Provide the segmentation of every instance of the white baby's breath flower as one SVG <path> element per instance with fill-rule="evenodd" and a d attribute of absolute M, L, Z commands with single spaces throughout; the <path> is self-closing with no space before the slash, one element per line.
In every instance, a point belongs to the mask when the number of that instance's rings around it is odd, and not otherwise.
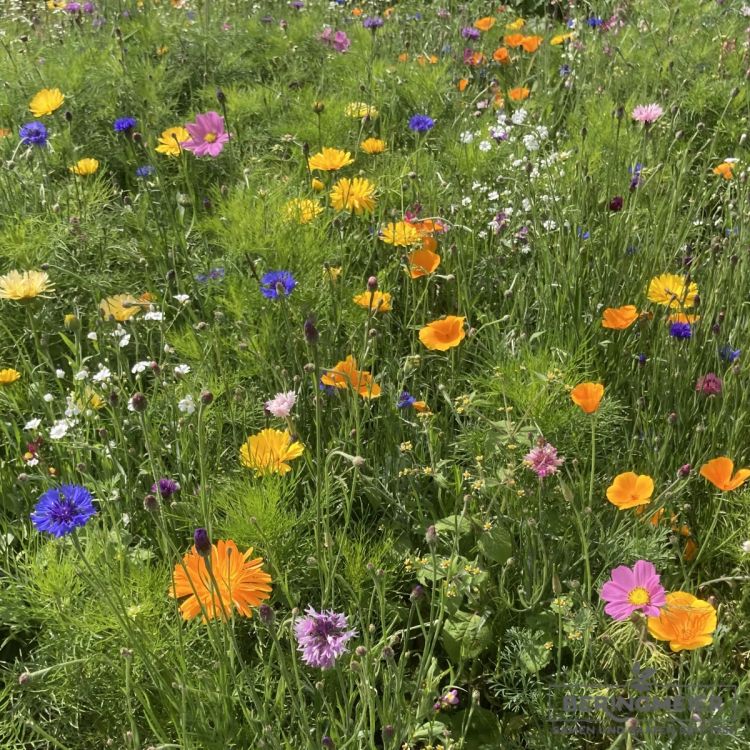
<path fill-rule="evenodd" d="M 129 344 L 130 340 L 130 334 L 127 334 L 120 338 L 119 345 L 120 349 L 125 347 Z"/>
<path fill-rule="evenodd" d="M 131 371 L 132 374 L 139 374 L 144 372 L 151 367 L 151 361 L 140 361 L 132 366 Z"/>
<path fill-rule="evenodd" d="M 87 334 L 87 339 L 91 341 L 96 341 L 98 340 L 98 336 L 96 332 L 92 331 Z"/>
<path fill-rule="evenodd" d="M 58 379 L 65 377 L 65 371 L 61 369 L 57 368 L 59 369 L 56 369 L 55 374 Z"/>
<path fill-rule="evenodd" d="M 50 439 L 55 440 L 59 440 L 66 436 L 68 431 L 75 423 L 74 421 L 67 419 L 62 419 L 55 422 L 50 430 Z"/>
<path fill-rule="evenodd" d="M 46 393 L 42 398 L 46 403 L 50 403 L 55 400 L 53 399 L 55 398 L 51 393 Z"/>
<path fill-rule="evenodd" d="M 74 380 L 81 381 L 86 380 L 89 376 L 89 371 L 84 368 L 74 374 Z"/>
<path fill-rule="evenodd" d="M 163 312 L 159 311 L 149 311 L 144 314 L 143 319 L 149 321 L 163 321 Z"/>

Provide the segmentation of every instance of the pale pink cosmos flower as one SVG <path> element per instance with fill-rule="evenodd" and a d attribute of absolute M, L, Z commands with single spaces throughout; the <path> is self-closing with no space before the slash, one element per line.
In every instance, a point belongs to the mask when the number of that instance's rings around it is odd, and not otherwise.
<path fill-rule="evenodd" d="M 539 442 L 524 458 L 524 463 L 541 478 L 544 478 L 557 473 L 559 466 L 563 464 L 564 459 L 557 456 L 557 449 L 551 444 L 547 442 L 542 438 Z"/>
<path fill-rule="evenodd" d="M 649 125 L 659 119 L 663 114 L 663 109 L 659 104 L 655 103 L 644 105 L 639 105 L 634 108 L 632 112 L 632 118 L 637 122 L 644 124 Z"/>
<path fill-rule="evenodd" d="M 206 156 L 217 157 L 223 149 L 224 145 L 229 139 L 229 135 L 225 130 L 224 119 L 217 113 L 213 111 L 197 115 L 195 123 L 190 123 L 185 126 L 192 139 L 179 144 L 185 149 L 192 152 L 198 157 Z"/>
<path fill-rule="evenodd" d="M 274 398 L 264 403 L 265 407 L 268 412 L 275 417 L 280 418 L 288 418 L 296 402 L 297 397 L 294 391 L 285 392 L 277 393 Z"/>

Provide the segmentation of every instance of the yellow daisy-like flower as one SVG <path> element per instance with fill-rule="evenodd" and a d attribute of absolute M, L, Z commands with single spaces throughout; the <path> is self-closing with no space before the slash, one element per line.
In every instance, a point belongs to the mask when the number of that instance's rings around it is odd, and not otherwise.
<path fill-rule="evenodd" d="M 180 144 L 190 139 L 190 135 L 184 127 L 180 126 L 176 126 L 165 129 L 158 138 L 158 145 L 155 149 L 156 152 L 173 157 L 177 157 L 182 153 L 182 148 Z"/>
<path fill-rule="evenodd" d="M 314 191 L 319 193 L 325 190 L 325 185 L 320 179 L 316 178 L 312 178 L 311 182 L 311 186 Z"/>
<path fill-rule="evenodd" d="M 655 303 L 672 308 L 682 307 L 687 308 L 693 307 L 698 293 L 698 285 L 694 282 L 687 284 L 685 277 L 668 273 L 652 278 L 649 284 L 647 296 L 649 300 Z"/>
<path fill-rule="evenodd" d="M 100 165 L 98 160 L 91 158 L 83 158 L 77 162 L 74 166 L 69 167 L 69 171 L 79 176 L 88 176 L 96 173 Z"/>
<path fill-rule="evenodd" d="M 379 113 L 376 107 L 367 103 L 359 102 L 353 102 L 346 106 L 345 112 L 346 116 L 359 119 L 366 118 L 374 119 L 378 117 Z"/>
<path fill-rule="evenodd" d="M 334 283 L 338 280 L 342 273 L 342 266 L 324 266 L 323 273 L 324 278 L 329 280 Z"/>
<path fill-rule="evenodd" d="M 296 221 L 301 224 L 306 224 L 314 220 L 323 210 L 322 206 L 316 201 L 308 199 L 293 199 L 285 204 L 284 210 L 287 220 L 292 221 Z"/>
<path fill-rule="evenodd" d="M 422 235 L 419 230 L 409 223 L 404 221 L 388 223 L 380 232 L 380 237 L 385 243 L 400 247 L 407 247 L 422 243 Z"/>
<path fill-rule="evenodd" d="M 39 117 L 51 114 L 62 106 L 65 98 L 61 91 L 56 88 L 54 89 L 43 89 L 36 93 L 29 103 L 29 108 L 34 116 Z"/>
<path fill-rule="evenodd" d="M 519 30 L 525 26 L 525 20 L 519 17 L 517 20 L 509 24 L 507 24 L 505 28 L 508 30 L 515 31 Z"/>
<path fill-rule="evenodd" d="M 139 314 L 143 305 L 143 300 L 139 300 L 129 294 L 119 294 L 108 297 L 102 300 L 99 305 L 99 309 L 102 315 L 105 320 L 114 320 L 118 322 L 123 322 Z"/>
<path fill-rule="evenodd" d="M 330 193 L 331 204 L 336 210 L 345 211 L 359 215 L 372 212 L 375 206 L 375 185 L 365 178 L 341 178 L 333 187 Z"/>
<path fill-rule="evenodd" d="M 324 147 L 321 152 L 312 156 L 308 160 L 308 165 L 310 170 L 335 171 L 352 164 L 354 160 L 349 152 L 338 149 Z"/>
<path fill-rule="evenodd" d="M 284 475 L 292 469 L 288 462 L 301 456 L 305 450 L 303 444 L 297 441 L 293 441 L 289 431 L 284 431 L 268 428 L 255 435 L 250 436 L 240 449 L 240 459 L 243 466 L 254 470 L 257 476 L 273 474 Z"/>
<path fill-rule="evenodd" d="M 391 294 L 387 292 L 375 291 L 372 292 L 368 290 L 353 297 L 353 301 L 358 305 L 372 311 L 374 313 L 383 312 L 387 312 L 391 310 Z"/>
<path fill-rule="evenodd" d="M 0 386 L 6 386 L 11 384 L 15 382 L 20 379 L 21 375 L 17 370 L 10 368 L 0 370 Z"/>
<path fill-rule="evenodd" d="M 29 271 L 21 272 L 14 270 L 0 277 L 0 299 L 7 299 L 23 301 L 37 297 L 47 291 L 52 291 L 53 287 L 46 272 L 38 271 Z"/>
<path fill-rule="evenodd" d="M 382 153 L 387 150 L 387 145 L 385 141 L 375 138 L 368 138 L 361 143 L 360 147 L 362 151 L 370 155 Z"/>
<path fill-rule="evenodd" d="M 575 35 L 572 33 L 566 33 L 564 34 L 560 34 L 552 37 L 549 43 L 553 46 L 558 46 L 571 39 Z"/>

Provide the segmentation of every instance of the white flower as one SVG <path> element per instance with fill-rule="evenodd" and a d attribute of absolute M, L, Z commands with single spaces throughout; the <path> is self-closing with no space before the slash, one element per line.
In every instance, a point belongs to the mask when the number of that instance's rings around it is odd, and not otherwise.
<path fill-rule="evenodd" d="M 183 413 L 190 415 L 194 414 L 195 408 L 195 403 L 192 395 L 190 393 L 178 402 L 178 409 Z"/>
<path fill-rule="evenodd" d="M 81 411 L 80 407 L 76 403 L 70 394 L 67 398 L 67 407 L 65 411 L 65 417 L 71 417 L 79 415 Z"/>
<path fill-rule="evenodd" d="M 741 548 L 744 553 L 750 554 L 750 540 L 747 540 L 742 543 Z"/>
<path fill-rule="evenodd" d="M 115 338 L 122 337 L 128 335 L 126 329 L 122 327 L 122 326 L 119 322 L 114 331 L 112 331 L 110 335 Z"/>
<path fill-rule="evenodd" d="M 36 430 L 40 426 L 41 422 L 41 418 L 33 418 L 27 422 L 24 426 L 24 430 L 31 431 Z"/>
<path fill-rule="evenodd" d="M 536 134 L 540 141 L 546 140 L 548 136 L 548 129 L 544 126 L 539 125 L 536 129 Z"/>
<path fill-rule="evenodd" d="M 545 221 L 542 224 L 543 228 L 548 231 L 554 231 L 557 227 L 557 223 L 553 220 L 550 219 Z"/>
<path fill-rule="evenodd" d="M 111 371 L 106 367 L 100 365 L 99 371 L 92 377 L 92 381 L 99 383 L 101 382 L 105 382 L 110 379 L 111 375 Z"/>
<path fill-rule="evenodd" d="M 498 200 L 499 196 L 498 192 L 494 190 L 487 194 L 487 197 L 489 201 L 494 201 Z"/>
<path fill-rule="evenodd" d="M 466 207 L 471 206 L 472 202 L 472 201 L 471 197 L 467 196 L 463 198 L 461 202 L 462 206 Z"/>
<path fill-rule="evenodd" d="M 280 418 L 287 418 L 290 414 L 296 402 L 297 397 L 294 391 L 276 393 L 274 398 L 264 403 L 266 410 L 274 416 Z"/>
<path fill-rule="evenodd" d="M 522 201 L 522 207 L 525 212 L 529 212 L 532 210 L 532 206 L 531 202 L 528 198 L 524 198 Z"/>
<path fill-rule="evenodd" d="M 131 369 L 131 373 L 135 374 L 139 374 L 144 372 L 149 369 L 152 363 L 149 361 L 138 361 Z"/>
<path fill-rule="evenodd" d="M 491 142 L 490 142 L 486 140 L 482 140 L 479 144 L 479 150 L 483 152 L 487 152 L 491 150 L 492 146 Z"/>
<path fill-rule="evenodd" d="M 84 368 L 78 372 L 74 374 L 74 380 L 79 381 L 86 380 L 89 376 L 89 371 Z"/>
<path fill-rule="evenodd" d="M 539 142 L 534 135 L 529 134 L 522 137 L 522 141 L 524 146 L 528 151 L 533 152 L 539 150 Z"/>
<path fill-rule="evenodd" d="M 189 365 L 185 364 L 180 364 L 174 367 L 174 371 L 175 375 L 179 377 L 190 373 L 191 369 Z"/>
<path fill-rule="evenodd" d="M 511 119 L 514 124 L 519 125 L 524 123 L 527 117 L 527 112 L 523 107 L 513 113 Z"/>
<path fill-rule="evenodd" d="M 144 320 L 153 321 L 163 321 L 163 312 L 159 311 L 150 311 L 145 313 L 143 317 Z"/>
<path fill-rule="evenodd" d="M 181 304 L 185 304 L 190 300 L 190 296 L 187 294 L 178 294 L 173 296 L 173 298 Z"/>
<path fill-rule="evenodd" d="M 164 352 L 168 354 L 173 354 L 176 350 L 171 346 L 169 344 L 165 344 L 164 347 Z"/>
<path fill-rule="evenodd" d="M 57 440 L 64 438 L 71 426 L 75 424 L 72 420 L 63 419 L 56 421 L 50 430 L 50 439 Z"/>
<path fill-rule="evenodd" d="M 465 131 L 460 134 L 459 139 L 462 144 L 470 144 L 474 138 L 474 134 L 470 131 Z"/>
<path fill-rule="evenodd" d="M 51 393 L 48 393 L 44 394 L 43 399 L 46 403 L 50 403 L 54 401 L 54 397 Z"/>
<path fill-rule="evenodd" d="M 33 467 L 39 464 L 39 459 L 35 457 L 34 457 L 26 461 L 26 465 L 30 467 Z"/>
<path fill-rule="evenodd" d="M 55 374 L 57 378 L 61 378 L 65 377 L 65 371 L 61 369 L 56 369 Z"/>
<path fill-rule="evenodd" d="M 87 334 L 87 339 L 91 341 L 97 341 L 98 337 L 96 331 L 92 331 Z"/>
<path fill-rule="evenodd" d="M 126 334 L 120 338 L 119 344 L 120 348 L 124 348 L 125 347 L 129 344 L 130 338 L 130 334 Z"/>
<path fill-rule="evenodd" d="M 485 239 L 487 237 L 487 233 L 485 230 L 481 230 L 477 233 L 477 237 L 481 239 Z"/>

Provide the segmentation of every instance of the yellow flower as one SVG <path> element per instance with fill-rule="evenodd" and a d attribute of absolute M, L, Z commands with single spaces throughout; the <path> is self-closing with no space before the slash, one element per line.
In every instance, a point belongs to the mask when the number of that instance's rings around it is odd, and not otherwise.
<path fill-rule="evenodd" d="M 107 320 L 113 319 L 119 322 L 123 322 L 135 316 L 141 312 L 142 302 L 129 294 L 119 294 L 103 299 L 99 305 L 99 309 L 104 319 Z"/>
<path fill-rule="evenodd" d="M 364 118 L 368 117 L 371 119 L 377 118 L 379 113 L 375 107 L 366 103 L 360 102 L 353 102 L 346 106 L 345 112 L 346 116 L 354 118 Z"/>
<path fill-rule="evenodd" d="M 335 283 L 338 280 L 342 273 L 342 266 L 324 266 L 323 273 L 324 278 L 326 278 Z"/>
<path fill-rule="evenodd" d="M 20 379 L 21 375 L 17 370 L 10 368 L 0 370 L 0 386 L 4 386 L 9 385 L 15 382 Z"/>
<path fill-rule="evenodd" d="M 98 160 L 91 158 L 83 158 L 77 162 L 74 166 L 69 167 L 69 171 L 79 176 L 88 176 L 94 174 L 98 169 L 100 164 Z"/>
<path fill-rule="evenodd" d="M 575 35 L 571 33 L 566 33 L 564 34 L 560 34 L 552 37 L 549 43 L 553 46 L 557 46 L 560 45 L 569 40 Z"/>
<path fill-rule="evenodd" d="M 357 363 L 353 356 L 349 355 L 345 360 L 339 362 L 332 368 L 327 371 L 321 378 L 322 384 L 340 389 L 352 389 L 365 399 L 378 398 L 381 394 L 381 387 L 374 381 L 370 372 L 366 371 L 360 371 L 357 367 Z"/>
<path fill-rule="evenodd" d="M 368 138 L 359 145 L 362 151 L 368 154 L 380 154 L 387 150 L 386 142 L 380 139 L 374 138 Z"/>
<path fill-rule="evenodd" d="M 52 114 L 55 111 L 63 104 L 65 97 L 58 88 L 53 89 L 42 89 L 33 97 L 29 104 L 29 108 L 34 116 L 39 117 Z"/>
<path fill-rule="evenodd" d="M 275 474 L 284 475 L 292 469 L 288 462 L 302 456 L 305 447 L 298 441 L 293 441 L 289 431 L 284 431 L 268 428 L 256 434 L 249 437 L 240 450 L 240 459 L 243 466 L 254 470 L 257 476 Z"/>
<path fill-rule="evenodd" d="M 390 223 L 380 231 L 380 237 L 385 243 L 394 245 L 400 247 L 406 247 L 422 243 L 422 235 L 418 229 L 408 222 L 400 221 L 395 223 Z"/>
<path fill-rule="evenodd" d="M 323 211 L 322 206 L 316 201 L 308 199 L 294 199 L 286 203 L 284 209 L 287 220 L 296 221 L 302 224 L 306 224 L 310 222 Z"/>
<path fill-rule="evenodd" d="M 362 178 L 355 178 L 351 180 L 347 178 L 341 178 L 333 187 L 330 194 L 332 206 L 337 210 L 349 211 L 359 215 L 372 212 L 375 206 L 375 200 L 374 196 L 375 186 L 369 180 Z"/>
<path fill-rule="evenodd" d="M 355 162 L 350 153 L 339 149 L 324 147 L 321 152 L 310 157 L 308 161 L 309 170 L 336 171 Z"/>
<path fill-rule="evenodd" d="M 312 189 L 316 192 L 321 192 L 325 189 L 325 185 L 320 179 L 316 178 L 312 178 L 311 185 Z"/>
<path fill-rule="evenodd" d="M 46 272 L 38 271 L 29 271 L 21 272 L 14 270 L 0 277 L 0 299 L 8 299 L 22 301 L 34 298 L 47 291 L 52 291 L 53 287 Z"/>
<path fill-rule="evenodd" d="M 506 25 L 505 29 L 512 31 L 516 31 L 521 29 L 525 26 L 525 22 L 523 18 L 518 18 L 517 20 L 511 23 Z"/>
<path fill-rule="evenodd" d="M 169 156 L 176 157 L 180 155 L 182 149 L 180 144 L 190 139 L 190 135 L 184 127 L 180 126 L 176 126 L 165 129 L 159 137 L 158 141 L 159 145 L 155 149 L 155 151 Z"/>
<path fill-rule="evenodd" d="M 358 305 L 372 311 L 374 313 L 383 312 L 387 312 L 391 310 L 391 294 L 387 292 L 375 291 L 371 292 L 368 290 L 353 297 L 353 301 Z"/>
<path fill-rule="evenodd" d="M 672 308 L 682 307 L 687 308 L 693 307 L 698 293 L 698 288 L 695 282 L 686 285 L 686 279 L 681 276 L 668 273 L 652 278 L 649 284 L 647 296 L 650 301 Z"/>

